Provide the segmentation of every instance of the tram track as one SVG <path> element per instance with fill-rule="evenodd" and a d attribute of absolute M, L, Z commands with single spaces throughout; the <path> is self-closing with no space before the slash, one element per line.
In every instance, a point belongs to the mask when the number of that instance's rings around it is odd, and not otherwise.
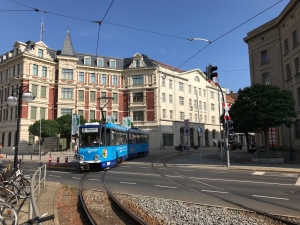
<path fill-rule="evenodd" d="M 89 206 L 88 202 L 85 196 L 85 190 L 84 183 L 86 179 L 90 172 L 88 172 L 84 175 L 80 181 L 78 192 L 80 203 L 84 210 L 86 216 L 89 220 L 91 225 L 103 224 L 107 224 L 107 221 L 103 221 L 103 218 L 112 217 L 112 215 L 121 211 L 124 212 L 116 216 L 120 217 L 124 224 L 136 224 L 147 225 L 147 222 L 138 216 L 139 212 L 134 212 L 128 207 L 121 203 L 119 199 L 115 194 L 111 192 L 105 180 L 106 171 L 103 170 L 101 180 L 102 186 L 104 190 L 101 194 L 108 195 L 104 198 L 109 198 L 112 203 L 110 204 L 106 204 L 103 208 L 105 207 L 105 210 L 102 209 L 98 210 L 101 216 L 97 216 Z M 95 193 L 102 190 L 91 190 Z M 98 201 L 99 205 L 104 203 L 102 201 Z M 116 210 L 115 205 L 119 208 Z M 111 213 L 109 210 L 115 211 Z"/>
<path fill-rule="evenodd" d="M 152 167 L 155 172 L 166 179 L 176 184 L 202 195 L 209 196 L 209 197 L 217 199 L 236 206 L 240 208 L 272 219 L 288 225 L 292 225 L 299 224 L 300 219 L 297 218 L 298 222 L 291 220 L 294 217 L 288 217 L 284 215 L 274 215 L 266 212 L 260 211 L 248 206 L 221 197 L 205 192 L 196 189 L 187 185 L 182 182 L 179 182 L 164 174 L 154 167 L 157 166 L 155 165 L 161 164 L 165 167 L 164 168 L 182 178 L 199 183 L 203 185 L 209 186 L 220 189 L 221 190 L 226 191 L 239 197 L 241 197 L 253 200 L 258 202 L 262 202 L 266 204 L 275 205 L 275 206 L 297 211 L 300 215 L 300 210 L 290 207 L 283 206 L 279 204 L 275 204 L 261 200 L 256 199 L 240 194 L 230 191 L 228 191 L 223 188 L 217 187 L 210 184 L 206 182 L 201 182 L 186 176 L 175 171 L 167 166 L 167 161 L 173 159 L 173 165 L 175 158 L 179 156 L 177 154 L 175 155 L 173 154 L 169 156 L 164 156 L 155 160 L 152 164 Z M 163 163 L 159 163 L 158 161 L 163 159 Z"/>

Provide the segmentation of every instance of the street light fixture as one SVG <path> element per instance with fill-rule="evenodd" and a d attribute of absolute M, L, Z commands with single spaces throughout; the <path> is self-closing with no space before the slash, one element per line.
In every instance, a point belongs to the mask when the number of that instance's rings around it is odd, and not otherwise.
<path fill-rule="evenodd" d="M 211 43 L 212 43 L 210 40 L 201 38 L 188 38 L 189 41 L 196 41 L 194 40 L 205 41 Z"/>
<path fill-rule="evenodd" d="M 12 90 L 12 94 L 16 93 L 15 94 L 19 97 L 13 96 L 15 95 L 7 97 L 7 102 L 8 106 L 13 107 L 17 106 L 18 111 L 17 116 L 17 126 L 15 138 L 15 142 L 14 161 L 14 166 L 15 170 L 17 168 L 18 158 L 18 145 L 20 134 L 20 123 L 21 115 L 22 101 L 28 103 L 32 102 L 35 98 L 35 96 L 30 92 L 28 92 L 29 85 L 26 86 L 20 85 L 18 87 Z"/>

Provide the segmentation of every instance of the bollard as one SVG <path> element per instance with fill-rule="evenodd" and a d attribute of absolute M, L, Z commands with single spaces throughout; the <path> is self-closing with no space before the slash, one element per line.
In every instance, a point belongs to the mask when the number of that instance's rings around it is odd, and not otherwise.
<path fill-rule="evenodd" d="M 66 157 L 65 160 L 65 169 L 68 165 L 68 157 Z"/>
<path fill-rule="evenodd" d="M 52 160 L 51 155 L 50 153 L 48 164 L 49 168 L 51 166 L 51 162 Z"/>
<path fill-rule="evenodd" d="M 57 162 L 56 167 L 60 166 L 59 165 L 60 157 L 57 157 Z"/>

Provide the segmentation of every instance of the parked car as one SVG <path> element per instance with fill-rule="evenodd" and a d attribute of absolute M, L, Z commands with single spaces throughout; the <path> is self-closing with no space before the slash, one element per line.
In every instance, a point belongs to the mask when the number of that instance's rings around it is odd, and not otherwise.
<path fill-rule="evenodd" d="M 242 150 L 242 144 L 241 144 L 236 141 L 228 141 L 229 149 L 230 150 L 234 150 L 238 149 Z"/>

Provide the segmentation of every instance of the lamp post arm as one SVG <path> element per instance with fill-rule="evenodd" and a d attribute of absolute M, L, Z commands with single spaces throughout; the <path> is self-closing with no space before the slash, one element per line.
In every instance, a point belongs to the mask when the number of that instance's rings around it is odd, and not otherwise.
<path fill-rule="evenodd" d="M 114 99 L 113 97 L 107 97 L 109 98 L 107 102 L 101 107 L 100 106 L 101 115 L 104 120 L 106 120 L 106 118 L 104 116 L 103 110 L 107 105 L 110 101 Z M 101 98 L 98 99 L 101 100 Z M 107 99 L 106 97 L 105 99 Z M 100 103 L 101 105 L 101 102 Z"/>

